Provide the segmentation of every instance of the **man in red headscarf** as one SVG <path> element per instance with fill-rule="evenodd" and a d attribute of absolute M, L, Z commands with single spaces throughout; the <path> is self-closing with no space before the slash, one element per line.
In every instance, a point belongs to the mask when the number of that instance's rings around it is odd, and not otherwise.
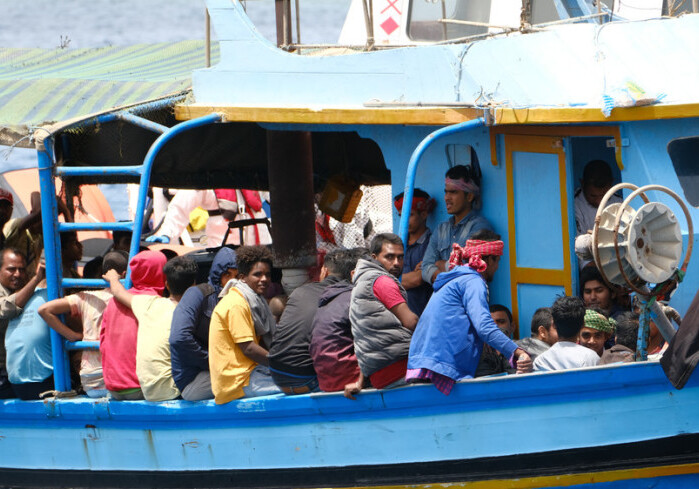
<path fill-rule="evenodd" d="M 408 244 L 406 248 L 401 282 L 407 293 L 407 304 L 416 315 L 421 315 L 432 294 L 432 285 L 422 279 L 422 260 L 430 240 L 431 232 L 426 223 L 429 215 L 436 205 L 435 200 L 422 190 L 417 187 L 414 191 L 408 224 Z M 394 198 L 394 204 L 400 216 L 403 204 L 403 192 Z"/>
<path fill-rule="evenodd" d="M 504 245 L 497 234 L 489 230 L 483 230 L 474 234 L 464 247 L 454 244 L 448 264 L 448 271 L 438 275 L 434 285 L 434 293 L 418 323 L 411 341 L 406 379 L 410 381 L 428 380 L 444 393 L 448 395 L 456 381 L 474 377 L 485 342 L 501 353 L 516 367 L 519 374 L 532 370 L 531 358 L 497 327 L 489 311 L 487 282 L 491 281 L 498 268 Z"/>

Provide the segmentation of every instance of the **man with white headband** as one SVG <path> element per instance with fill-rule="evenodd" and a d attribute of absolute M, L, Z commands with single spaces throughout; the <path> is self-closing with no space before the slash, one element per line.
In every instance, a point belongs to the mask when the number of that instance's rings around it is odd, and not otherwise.
<path fill-rule="evenodd" d="M 476 233 L 463 247 L 453 244 L 447 272 L 439 275 L 434 285 L 434 293 L 420 318 L 411 340 L 406 378 L 410 382 L 432 382 L 443 394 L 448 395 L 456 381 L 474 377 L 485 342 L 501 353 L 519 373 L 529 372 L 533 368 L 530 356 L 499 329 L 492 318 L 488 304 L 488 285 L 498 268 L 504 245 L 499 236 L 490 230 L 483 230 Z"/>
<path fill-rule="evenodd" d="M 447 271 L 447 261 L 452 250 L 452 244 L 457 243 L 462 247 L 475 232 L 485 229 L 492 230 L 491 226 L 485 218 L 479 215 L 476 209 L 480 208 L 480 195 L 479 180 L 470 167 L 459 165 L 451 168 L 447 171 L 445 181 L 445 194 L 444 198 L 447 211 L 451 216 L 448 221 L 441 223 L 431 237 L 422 262 L 422 274 L 424 281 L 430 284 L 434 282 L 438 274 Z"/>

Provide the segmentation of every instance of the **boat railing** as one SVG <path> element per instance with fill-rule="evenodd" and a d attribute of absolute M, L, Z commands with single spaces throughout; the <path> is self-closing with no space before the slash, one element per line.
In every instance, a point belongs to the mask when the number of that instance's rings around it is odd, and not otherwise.
<path fill-rule="evenodd" d="M 60 241 L 60 232 L 91 231 L 128 231 L 133 234 L 129 254 L 129 261 L 138 253 L 145 216 L 145 210 L 151 173 L 155 159 L 162 147 L 171 139 L 179 134 L 204 125 L 221 122 L 222 116 L 216 113 L 211 114 L 170 127 L 159 124 L 126 110 L 120 112 L 101 115 L 83 124 L 99 124 L 115 120 L 119 120 L 158 133 L 158 137 L 151 146 L 141 165 L 126 166 L 78 167 L 58 166 L 54 156 L 52 136 L 48 135 L 38 147 L 38 161 L 41 195 L 42 225 L 46 263 L 47 295 L 49 301 L 62 297 L 66 288 L 100 288 L 108 285 L 105 280 L 97 279 L 67 278 L 63 277 Z M 63 223 L 58 221 L 55 177 L 112 177 L 114 176 L 140 176 L 139 191 L 134 220 L 117 222 Z M 51 329 L 51 339 L 55 390 L 62 392 L 69 391 L 71 387 L 67 351 L 99 349 L 99 343 L 94 341 L 84 341 L 70 342 L 66 340 L 55 331 Z M 126 289 L 131 286 L 130 272 L 123 282 Z"/>

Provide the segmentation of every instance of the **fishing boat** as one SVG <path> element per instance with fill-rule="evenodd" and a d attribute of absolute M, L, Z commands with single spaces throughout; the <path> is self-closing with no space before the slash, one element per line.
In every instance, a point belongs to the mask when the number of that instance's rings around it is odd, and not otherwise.
<path fill-rule="evenodd" d="M 416 186 L 440 196 L 445 171 L 456 163 L 481 167 L 483 214 L 506 241 L 505 257 L 490 290 L 491 301 L 510 305 L 518 324 L 525 324 L 537 307 L 550 304 L 558 294 L 576 294 L 579 285 L 574 240 L 573 192 L 587 160 L 603 159 L 612 163 L 627 207 L 636 218 L 639 199 L 664 206 L 679 226 L 677 242 L 685 257 L 648 287 L 684 279 L 672 296 L 670 304 L 684 314 L 699 286 L 699 265 L 689 260 L 696 218 L 696 156 L 699 145 L 699 65 L 689 62 L 699 39 L 699 15 L 627 21 L 602 3 L 566 0 L 544 9 L 538 2 L 525 2 L 520 22 L 512 27 L 492 21 L 496 3 L 395 0 L 354 2 L 352 12 L 367 25 L 364 37 L 347 36 L 343 47 L 305 46 L 295 39 L 290 1 L 274 2 L 279 21 L 276 45 L 259 34 L 239 0 L 208 0 L 208 12 L 218 40 L 219 61 L 192 71 L 192 91 L 58 121 L 33 134 L 41 179 L 43 216 L 55 215 L 55 177 L 80 185 L 102 181 L 140 183 L 139 205 L 133 223 L 66 223 L 43 219 L 49 297 L 60 297 L 65 287 L 104 286 L 104 281 L 61 278 L 58 233 L 65 231 L 133 229 L 139 238 L 148 187 L 214 188 L 225 182 L 235 188 L 270 190 L 276 266 L 289 270 L 310 265 L 303 257 L 314 248 L 310 201 L 317 186 L 340 174 L 364 185 L 391 184 L 394 195 L 404 190 L 407 207 Z M 582 369 L 480 378 L 457 383 L 448 397 L 429 385 L 362 391 L 355 402 L 330 392 L 242 399 L 219 406 L 210 401 L 123 402 L 57 396 L 43 401 L 0 400 L 0 487 L 342 487 L 585 488 L 696 487 L 699 482 L 699 376 L 693 374 L 681 390 L 674 389 L 657 360 Z M 616 249 L 629 235 L 619 226 L 624 209 L 594 228 L 596 261 L 607 271 L 623 258 Z M 52 332 L 56 391 L 70 391 L 65 351 L 97 347 L 93 344 L 66 342 Z M 394 216 L 395 230 L 407 238 L 407 209 Z M 650 304 L 657 290 L 641 289 L 638 293 Z M 432 224 L 446 219 L 445 209 L 437 209 Z M 132 240 L 131 257 L 137 252 L 139 239 Z M 598 246 L 606 235 L 607 252 Z"/>

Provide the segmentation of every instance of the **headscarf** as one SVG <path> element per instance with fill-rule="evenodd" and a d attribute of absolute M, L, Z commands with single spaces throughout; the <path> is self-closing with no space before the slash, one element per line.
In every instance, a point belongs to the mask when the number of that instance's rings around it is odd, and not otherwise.
<path fill-rule="evenodd" d="M 452 246 L 452 252 L 449 259 L 449 271 L 456 266 L 466 265 L 480 273 L 484 272 L 488 265 L 482 260 L 482 256 L 502 256 L 504 247 L 503 241 L 498 240 L 494 241 L 468 240 L 463 248 L 455 242 Z"/>
<path fill-rule="evenodd" d="M 235 251 L 227 247 L 222 247 L 216 254 L 212 263 L 208 278 L 209 284 L 213 286 L 216 294 L 220 293 L 222 288 L 220 284 L 221 276 L 230 269 L 237 269 L 237 259 Z"/>
<path fill-rule="evenodd" d="M 423 211 L 427 211 L 429 213 L 435 208 L 436 204 L 435 200 L 433 198 L 419 197 L 413 196 L 412 202 L 411 209 L 419 212 Z M 402 194 L 394 199 L 394 205 L 399 214 L 402 210 L 404 199 L 404 195 Z"/>
<path fill-rule="evenodd" d="M 445 180 L 445 186 L 450 185 L 454 187 L 459 190 L 476 195 L 476 196 L 480 195 L 480 189 L 478 185 L 474 182 L 472 180 L 466 181 L 462 179 L 452 179 L 447 177 Z"/>
<path fill-rule="evenodd" d="M 165 278 L 163 270 L 167 260 L 164 254 L 158 251 L 145 250 L 136 254 L 130 262 L 131 278 L 133 285 L 129 292 L 136 294 L 162 295 L 165 285 Z"/>
<path fill-rule="evenodd" d="M 603 314 L 591 309 L 587 309 L 585 313 L 584 322 L 584 327 L 601 331 L 605 333 L 613 334 L 614 333 L 617 322 L 612 318 L 607 319 Z"/>

